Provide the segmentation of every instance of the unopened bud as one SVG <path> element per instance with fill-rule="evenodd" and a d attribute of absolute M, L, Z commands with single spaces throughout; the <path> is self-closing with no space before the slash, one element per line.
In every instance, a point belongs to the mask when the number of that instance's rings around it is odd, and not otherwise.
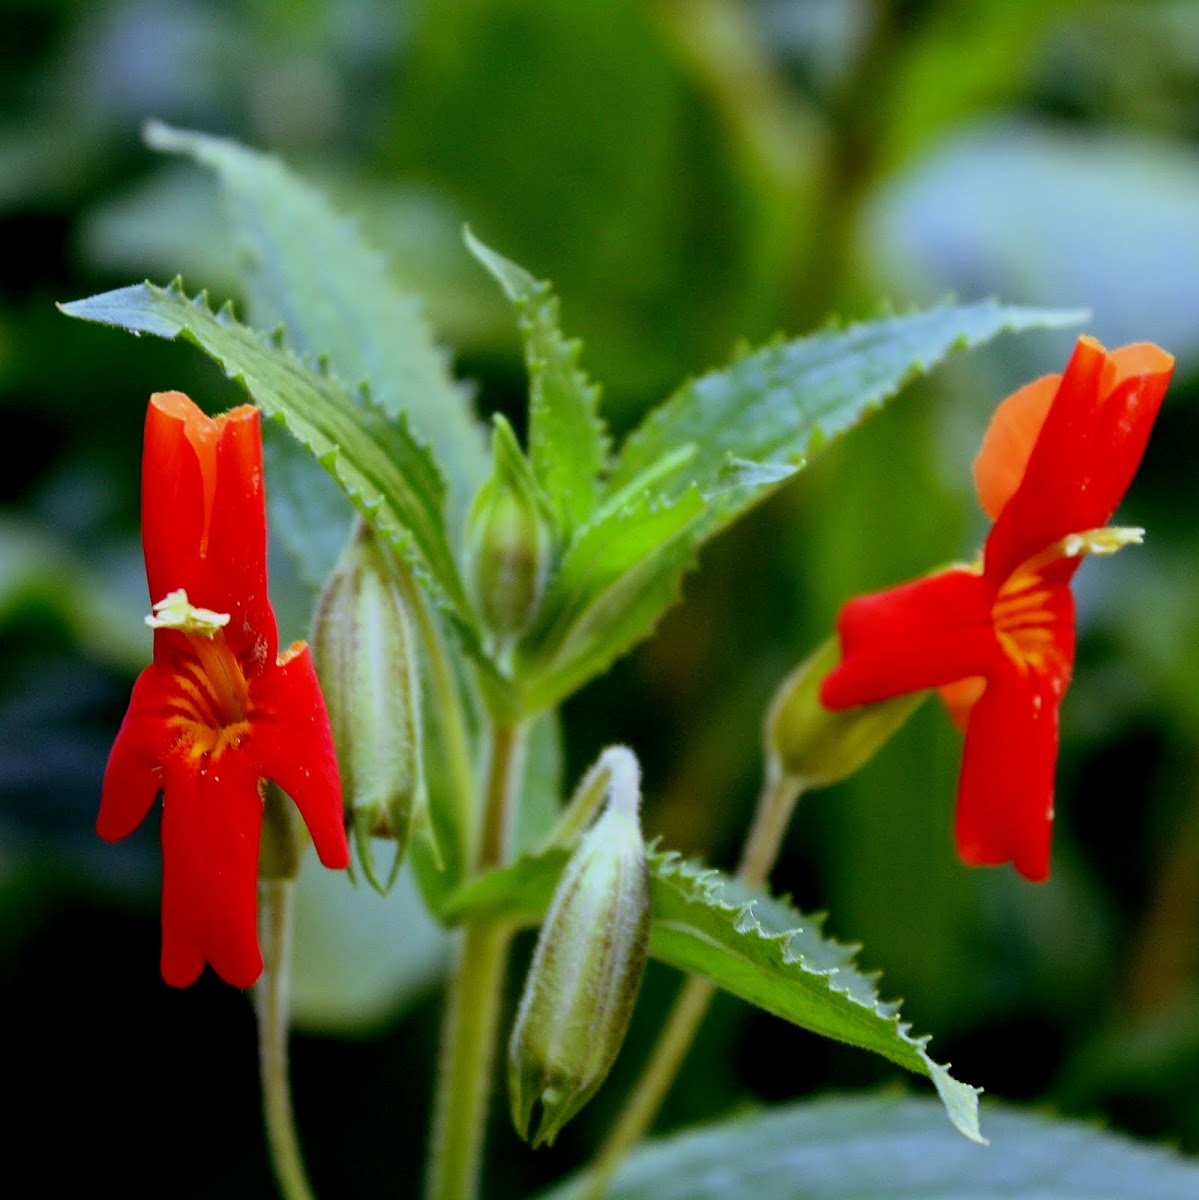
<path fill-rule="evenodd" d="M 826 787 L 847 777 L 863 766 L 908 719 L 924 698 L 925 693 L 906 694 L 893 699 L 834 711 L 824 708 L 818 695 L 822 680 L 839 664 L 840 652 L 837 638 L 830 638 L 788 676 L 778 688 L 767 715 L 765 729 L 766 752 L 770 770 L 798 781 L 806 788 Z"/>
<path fill-rule="evenodd" d="M 406 569 L 363 522 L 358 523 L 317 605 L 312 640 L 313 655 L 329 713 L 339 764 L 347 813 L 353 828 L 359 860 L 369 883 L 383 893 L 389 889 L 406 847 L 417 808 L 423 801 L 420 694 L 414 637 L 400 573 Z M 375 869 L 372 838 L 392 838 L 397 845 L 391 878 L 383 884 Z"/>
<path fill-rule="evenodd" d="M 471 564 L 470 581 L 479 610 L 489 628 L 505 637 L 519 633 L 534 616 L 546 581 L 551 551 L 551 532 L 535 479 L 509 424 L 497 415 L 493 438 L 493 471 L 481 488 L 468 515 L 468 543 Z"/>
<path fill-rule="evenodd" d="M 561 1128 L 583 1107 L 607 1076 L 625 1036 L 645 965 L 650 927 L 650 899 L 645 847 L 638 819 L 639 769 L 632 753 L 620 746 L 605 752 L 611 763 L 609 798 L 603 814 L 581 838 L 560 879 L 538 939 L 509 1045 L 509 1086 L 513 1120 L 519 1134 L 535 1146 L 552 1142 Z"/>

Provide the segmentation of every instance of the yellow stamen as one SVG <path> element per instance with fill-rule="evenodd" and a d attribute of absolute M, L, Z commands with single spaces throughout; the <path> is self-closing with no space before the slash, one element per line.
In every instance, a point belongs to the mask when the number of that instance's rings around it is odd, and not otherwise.
<path fill-rule="evenodd" d="M 190 602 L 185 589 L 178 589 L 171 592 L 162 600 L 154 604 L 152 614 L 145 618 L 146 625 L 153 629 L 171 629 L 191 635 L 211 637 L 230 621 L 230 615 L 194 606 Z"/>

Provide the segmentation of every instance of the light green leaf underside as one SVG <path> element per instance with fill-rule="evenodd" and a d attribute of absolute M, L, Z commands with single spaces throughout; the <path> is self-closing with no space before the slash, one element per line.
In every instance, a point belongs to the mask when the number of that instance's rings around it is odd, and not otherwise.
<path fill-rule="evenodd" d="M 650 858 L 653 917 L 650 955 L 675 967 L 706 977 L 719 987 L 787 1021 L 821 1035 L 872 1051 L 932 1080 L 955 1127 L 968 1138 L 979 1141 L 977 1090 L 955 1079 L 926 1053 L 927 1038 L 915 1038 L 898 1016 L 899 1004 L 881 1001 L 872 978 L 853 965 L 856 950 L 821 936 L 822 918 L 805 917 L 784 902 L 759 893 L 749 894 L 735 879 L 685 861 L 671 853 L 653 853 Z M 529 855 L 465 885 L 448 898 L 442 917 L 454 921 L 482 912 L 524 923 L 541 919 L 568 854 L 556 848 L 540 855 Z"/>
<path fill-rule="evenodd" d="M 530 381 L 529 424 L 529 456 L 538 481 L 554 505 L 562 529 L 569 530 L 588 520 L 594 508 L 600 474 L 606 464 L 609 440 L 599 412 L 600 389 L 577 366 L 582 344 L 564 337 L 559 326 L 559 303 L 549 283 L 538 281 L 523 268 L 482 244 L 468 229 L 465 236 L 470 252 L 494 277 L 517 311 Z"/>
<path fill-rule="evenodd" d="M 278 160 L 225 139 L 173 129 L 156 122 L 146 126 L 146 140 L 158 150 L 187 155 L 216 172 L 222 181 L 239 241 L 251 323 L 261 330 L 283 325 L 292 348 L 314 357 L 327 357 L 335 374 L 352 385 L 368 384 L 372 400 L 392 419 L 404 413 L 416 437 L 428 445 L 446 481 L 449 540 L 456 541 L 470 497 L 484 478 L 488 467 L 483 429 L 473 416 L 468 390 L 452 378 L 447 354 L 436 344 L 417 298 L 402 291 L 389 275 L 383 257 L 363 241 L 354 222 L 336 213 L 320 191 L 294 174 Z"/>
<path fill-rule="evenodd" d="M 672 498 L 690 486 L 719 499 L 708 533 L 714 532 L 804 464 L 818 448 L 848 429 L 915 377 L 928 372 L 952 352 L 976 347 L 1002 333 L 1063 327 L 1081 322 L 1085 313 L 1003 306 L 990 299 L 969 305 L 952 305 L 869 321 L 745 352 L 725 368 L 688 382 L 641 424 L 624 443 L 608 487 L 617 490 L 683 444 L 692 444 L 696 451 L 683 470 L 672 474 L 663 494 Z"/>
<path fill-rule="evenodd" d="M 630 1156 L 605 1192 L 605 1200 L 994 1200 L 1176 1200 L 1199 1195 L 1199 1167 L 1172 1154 L 1090 1127 L 990 1105 L 984 1110 L 991 1147 L 974 1146 L 949 1131 L 932 1101 L 884 1097 L 863 1099 L 835 1098 L 759 1112 L 648 1143 Z M 537 1200 L 570 1200 L 581 1193 L 577 1181 L 566 1181 Z"/>
<path fill-rule="evenodd" d="M 344 871 L 327 871 L 309 854 L 295 888 L 295 914 L 291 985 L 291 1007 L 294 1026 L 312 1032 L 362 1035 L 387 1025 L 405 1006 L 439 979 L 450 957 L 449 937 L 424 907 L 407 864 L 401 872 L 396 885 L 386 900 L 361 881 L 355 886 Z"/>
<path fill-rule="evenodd" d="M 284 346 L 270 344 L 254 331 L 238 323 L 227 307 L 214 315 L 203 295 L 191 300 L 177 283 L 165 289 L 146 282 L 61 306 L 65 314 L 120 327 L 132 332 L 191 341 L 216 361 L 230 378 L 240 383 L 264 414 L 279 421 L 333 476 L 366 518 L 425 575 L 466 631 L 470 629 L 462 587 L 446 537 L 443 517 L 444 486 L 426 449 L 415 441 L 402 423 L 391 423 L 367 399 L 354 397 L 334 375 L 313 369 Z"/>
<path fill-rule="evenodd" d="M 531 714 L 557 703 L 604 669 L 620 654 L 650 633 L 661 614 L 678 600 L 681 577 L 692 564 L 694 540 L 692 534 L 707 505 L 694 488 L 665 503 L 653 503 L 647 495 L 597 514 L 568 548 L 543 597 L 534 625 L 521 640 L 518 672 L 522 682 L 522 705 Z"/>
<path fill-rule="evenodd" d="M 286 431 L 269 422 L 263 429 L 264 455 L 271 532 L 279 539 L 296 565 L 301 577 L 315 595 L 323 586 L 347 540 L 351 505 L 335 482 Z"/>

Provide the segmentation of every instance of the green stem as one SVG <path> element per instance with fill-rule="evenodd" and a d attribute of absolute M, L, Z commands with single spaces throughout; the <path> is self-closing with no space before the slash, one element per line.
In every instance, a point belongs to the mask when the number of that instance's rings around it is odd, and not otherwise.
<path fill-rule="evenodd" d="M 802 781 L 778 771 L 771 771 L 759 799 L 753 824 L 745 844 L 737 870 L 737 877 L 751 889 L 758 889 L 764 886 L 777 859 L 783 838 L 803 789 Z"/>
<path fill-rule="evenodd" d="M 709 980 L 691 975 L 682 987 L 665 1022 L 663 1031 L 616 1124 L 612 1127 L 596 1155 L 579 1200 L 599 1200 L 626 1153 L 648 1132 L 697 1034 L 716 989 Z M 803 788 L 795 778 L 775 774 L 765 782 L 737 872 L 738 878 L 753 889 L 763 886 L 778 856 L 781 841 Z"/>
<path fill-rule="evenodd" d="M 514 813 L 512 792 L 520 775 L 520 760 L 523 749 L 523 726 L 496 726 L 493 730 L 479 841 L 476 851 L 475 870 L 481 871 L 503 864 L 507 856 Z"/>
<path fill-rule="evenodd" d="M 428 1200 L 472 1200 L 479 1195 L 479 1178 L 505 972 L 512 929 L 509 923 L 483 919 L 465 924 L 454 975 L 451 980 L 443 1030 L 427 1190 Z M 477 873 L 503 863 L 506 853 L 523 737 L 521 727 L 497 726 L 493 732 L 474 867 Z"/>
<path fill-rule="evenodd" d="M 290 880 L 271 880 L 260 883 L 260 934 L 265 968 L 255 991 L 266 1137 L 279 1190 L 285 1200 L 313 1200 L 314 1194 L 307 1179 L 296 1131 L 291 1097 L 288 1064 L 289 986 L 291 915 L 293 888 Z"/>
<path fill-rule="evenodd" d="M 480 922 L 466 926 L 459 949 L 458 968 L 451 985 L 444 1025 L 427 1200 L 467 1200 L 477 1196 L 500 1008 L 501 993 L 511 933 L 508 923 Z"/>
<path fill-rule="evenodd" d="M 431 692 L 437 715 L 437 728 L 452 774 L 452 792 L 455 802 L 454 820 L 461 837 L 471 827 L 474 790 L 474 767 L 458 684 L 448 658 L 444 642 L 424 596 L 405 566 L 399 573 L 408 606 L 417 626 L 426 661 Z"/>

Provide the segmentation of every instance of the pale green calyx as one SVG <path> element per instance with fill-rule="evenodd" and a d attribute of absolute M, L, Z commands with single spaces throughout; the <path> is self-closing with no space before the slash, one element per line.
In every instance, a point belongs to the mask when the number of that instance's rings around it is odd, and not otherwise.
<path fill-rule="evenodd" d="M 415 641 L 403 574 L 407 569 L 364 523 L 358 522 L 319 600 L 314 619 L 312 642 L 313 656 L 327 706 L 337 752 L 346 809 L 353 828 L 359 861 L 369 882 L 382 893 L 388 891 L 395 878 L 416 819 L 425 802 L 421 740 L 421 705 Z M 385 882 L 375 870 L 374 838 L 389 838 L 397 844 L 393 867 Z"/>
<path fill-rule="evenodd" d="M 818 696 L 822 681 L 840 660 L 839 640 L 831 637 L 784 679 L 774 696 L 765 721 L 765 746 L 768 770 L 777 776 L 790 778 L 805 789 L 828 786 L 852 774 L 866 763 L 915 711 L 927 693 L 919 691 L 876 703 L 835 710 L 826 709 Z"/>
<path fill-rule="evenodd" d="M 608 799 L 602 815 L 580 840 L 559 881 L 535 949 L 509 1044 L 509 1087 L 513 1121 L 520 1135 L 535 1145 L 552 1142 L 561 1128 L 584 1106 L 606 1077 L 624 1040 L 645 965 L 650 929 L 650 898 L 645 846 L 639 824 L 640 772 L 634 755 L 622 746 L 608 749 L 600 763 L 608 779 Z"/>
<path fill-rule="evenodd" d="M 152 606 L 152 613 L 144 618 L 146 625 L 153 629 L 169 629 L 191 635 L 211 638 L 230 621 L 230 614 L 217 612 L 192 605 L 185 589 L 176 589 Z"/>

